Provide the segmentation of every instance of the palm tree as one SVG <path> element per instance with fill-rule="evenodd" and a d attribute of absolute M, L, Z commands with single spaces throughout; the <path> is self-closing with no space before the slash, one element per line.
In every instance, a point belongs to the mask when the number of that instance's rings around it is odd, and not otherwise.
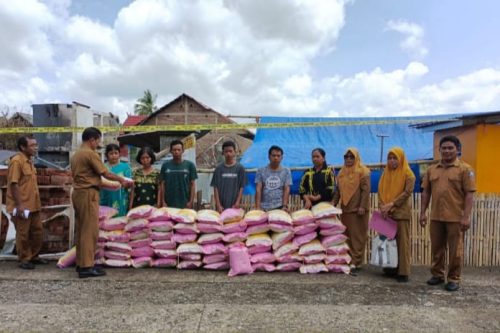
<path fill-rule="evenodd" d="M 149 115 L 153 113 L 153 112 L 157 110 L 157 106 L 155 104 L 157 96 L 156 93 L 154 96 L 152 93 L 148 88 L 144 93 L 143 97 L 139 98 L 135 104 L 134 107 L 134 113 L 137 115 Z"/>

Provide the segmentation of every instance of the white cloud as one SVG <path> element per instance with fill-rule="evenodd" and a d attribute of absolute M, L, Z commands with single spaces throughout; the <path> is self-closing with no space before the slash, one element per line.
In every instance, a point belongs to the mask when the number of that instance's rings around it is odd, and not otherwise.
<path fill-rule="evenodd" d="M 424 44 L 424 29 L 419 25 L 415 23 L 404 21 L 406 20 L 389 20 L 386 25 L 386 29 L 398 32 L 406 36 L 400 44 L 401 49 L 408 53 L 412 58 L 420 59 L 424 57 L 428 54 L 428 50 Z"/>

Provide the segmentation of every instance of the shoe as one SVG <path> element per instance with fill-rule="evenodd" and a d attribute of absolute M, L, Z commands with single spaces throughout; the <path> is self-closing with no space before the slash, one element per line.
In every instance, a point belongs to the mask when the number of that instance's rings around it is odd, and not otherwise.
<path fill-rule="evenodd" d="M 80 267 L 78 265 L 75 267 L 75 271 L 78 272 L 80 271 Z"/>
<path fill-rule="evenodd" d="M 19 267 L 22 269 L 32 270 L 35 269 L 35 265 L 33 263 L 29 262 L 23 262 L 19 264 Z"/>
<path fill-rule="evenodd" d="M 107 275 L 105 271 L 100 269 L 96 269 L 92 267 L 93 268 L 80 268 L 79 273 L 78 271 L 79 278 L 83 278 L 96 277 Z"/>
<path fill-rule="evenodd" d="M 361 270 L 361 268 L 359 267 L 353 266 L 352 268 L 351 266 L 350 275 L 355 276 L 357 276 Z"/>
<path fill-rule="evenodd" d="M 455 282 L 448 282 L 445 286 L 445 288 L 446 290 L 451 292 L 456 291 L 460 290 L 459 289 L 459 284 Z"/>
<path fill-rule="evenodd" d="M 388 268 L 383 268 L 383 275 L 386 277 L 392 278 L 396 278 L 397 276 L 397 271 L 396 269 Z"/>
<path fill-rule="evenodd" d="M 49 264 L 49 261 L 38 257 L 37 258 L 33 258 L 31 261 L 32 264 L 39 265 L 45 265 Z"/>
<path fill-rule="evenodd" d="M 442 284 L 440 283 L 444 283 L 444 279 L 443 278 L 435 277 L 434 276 L 430 278 L 427 282 L 427 284 L 432 286 Z"/>
<path fill-rule="evenodd" d="M 396 278 L 397 282 L 401 283 L 405 283 L 409 282 L 409 277 L 406 275 L 397 275 Z"/>

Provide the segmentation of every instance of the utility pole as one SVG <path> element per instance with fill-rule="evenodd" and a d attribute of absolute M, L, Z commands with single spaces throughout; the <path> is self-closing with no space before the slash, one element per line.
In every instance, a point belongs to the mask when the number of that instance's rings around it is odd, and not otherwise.
<path fill-rule="evenodd" d="M 384 144 L 384 140 L 386 137 L 390 137 L 388 136 L 390 135 L 380 134 L 375 135 L 381 139 L 380 156 L 380 164 L 384 163 L 383 162 L 383 156 Z"/>

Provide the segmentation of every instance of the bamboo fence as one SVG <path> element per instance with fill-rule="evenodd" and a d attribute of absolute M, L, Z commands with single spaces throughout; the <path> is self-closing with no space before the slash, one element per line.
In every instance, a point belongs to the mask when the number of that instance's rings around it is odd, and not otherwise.
<path fill-rule="evenodd" d="M 500 195 L 496 194 L 476 194 L 474 198 L 474 203 L 471 218 L 471 229 L 465 233 L 464 252 L 464 265 L 477 267 L 484 266 L 500 266 Z M 430 265 L 432 260 L 431 255 L 431 248 L 428 222 L 426 227 L 422 228 L 419 223 L 421 197 L 420 193 L 414 193 L 412 200 L 412 215 L 410 239 L 411 239 L 411 258 L 412 265 Z M 290 210 L 293 211 L 300 209 L 302 204 L 298 195 L 291 195 L 289 203 Z M 242 201 L 242 208 L 248 210 L 253 207 L 254 201 L 253 196 L 245 195 Z M 370 236 L 366 246 L 365 257 L 365 261 L 368 262 L 371 245 L 371 239 L 376 235 L 370 229 L 369 234 Z M 376 193 L 371 193 L 371 199 L 370 216 L 373 211 L 377 209 L 378 201 Z M 429 222 L 430 211 L 430 206 L 426 214 Z M 210 206 L 214 207 L 213 201 Z"/>

